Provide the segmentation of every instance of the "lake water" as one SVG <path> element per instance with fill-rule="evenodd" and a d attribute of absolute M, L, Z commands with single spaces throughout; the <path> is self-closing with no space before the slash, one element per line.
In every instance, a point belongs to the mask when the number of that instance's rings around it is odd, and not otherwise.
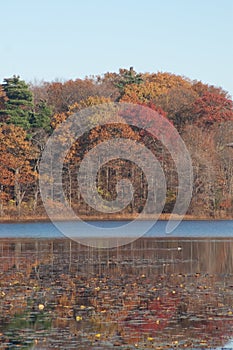
<path fill-rule="evenodd" d="M 148 226 L 152 226 L 145 234 L 146 237 L 166 237 L 164 238 L 175 237 L 233 237 L 233 220 L 215 220 L 211 221 L 203 220 L 198 220 L 196 221 L 182 221 L 172 233 L 166 233 L 166 229 L 168 221 L 157 221 L 153 226 L 153 221 L 147 221 L 146 228 Z M 55 225 L 50 222 L 37 222 L 33 223 L 0 223 L 0 237 L 39 238 L 61 238 L 65 236 Z M 77 234 L 77 236 L 84 237 L 88 232 L 88 225 L 94 228 L 93 232 L 95 233 L 95 228 L 108 228 L 112 229 L 120 227 L 124 235 L 133 237 L 134 233 L 131 228 L 129 229 L 127 225 L 129 221 L 92 221 L 84 224 L 81 222 L 74 221 L 68 222 L 55 222 L 55 224 L 60 225 L 66 231 L 73 232 L 73 235 Z M 137 225 L 140 233 L 145 229 L 145 222 L 141 221 L 138 221 L 134 224 Z M 95 235 L 98 236 L 99 232 Z"/>
<path fill-rule="evenodd" d="M 233 221 L 183 221 L 171 235 L 166 233 L 166 221 L 159 221 L 145 236 L 128 244 L 108 249 L 99 249 L 81 244 L 63 236 L 52 223 L 0 224 L 0 349 L 22 349 L 26 350 L 59 349 L 103 350 L 112 349 L 214 349 L 233 349 Z M 126 222 L 91 222 L 93 226 L 124 227 Z M 72 228 L 74 223 L 65 223 Z"/>

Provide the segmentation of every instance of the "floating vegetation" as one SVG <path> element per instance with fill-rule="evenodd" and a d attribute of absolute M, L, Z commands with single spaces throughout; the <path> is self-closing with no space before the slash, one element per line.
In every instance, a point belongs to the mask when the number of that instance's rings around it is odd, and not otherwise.
<path fill-rule="evenodd" d="M 47 240 L 23 240 L 5 239 L 0 241 L 0 350 L 13 349 L 101 349 L 212 349 L 224 346 L 233 336 L 233 241 L 218 240 L 198 241 L 169 239 L 165 240 L 142 238 L 130 245 L 106 250 L 99 250 L 83 246 L 65 239 Z"/>

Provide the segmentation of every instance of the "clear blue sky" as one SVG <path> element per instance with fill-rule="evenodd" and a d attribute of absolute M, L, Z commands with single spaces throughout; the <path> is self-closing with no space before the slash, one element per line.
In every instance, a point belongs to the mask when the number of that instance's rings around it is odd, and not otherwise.
<path fill-rule="evenodd" d="M 1 2 L 0 13 L 1 42 L 0 47 L 0 81 L 7 77 L 17 74 L 27 81 L 41 80 L 70 79 L 103 73 L 133 66 L 137 72 L 149 72 L 166 71 L 185 76 L 222 87 L 233 95 L 233 0 L 117 0 L 10 0 Z"/>

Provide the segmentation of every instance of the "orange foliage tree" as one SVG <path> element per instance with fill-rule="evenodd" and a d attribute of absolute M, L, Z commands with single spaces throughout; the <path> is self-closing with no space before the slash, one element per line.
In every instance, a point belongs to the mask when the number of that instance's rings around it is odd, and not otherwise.
<path fill-rule="evenodd" d="M 176 75 L 168 73 L 163 73 L 159 72 L 156 74 L 144 74 L 142 77 L 144 82 L 140 84 L 129 84 L 125 86 L 124 93 L 121 100 L 126 102 L 139 103 L 139 102 L 143 103 L 152 102 L 156 104 L 157 100 L 159 96 L 167 93 L 171 89 L 179 88 L 183 87 L 187 88 L 191 88 L 191 83 L 186 79 Z"/>
<path fill-rule="evenodd" d="M 14 201 L 18 210 L 19 215 L 20 213 L 21 205 L 25 195 L 35 181 L 37 176 L 35 171 L 33 169 L 32 162 L 36 155 L 31 143 L 27 139 L 26 132 L 20 127 L 14 126 L 13 124 L 7 125 L 3 124 L 0 128 L 0 153 L 1 175 L 0 184 L 2 192 L 7 193 Z"/>

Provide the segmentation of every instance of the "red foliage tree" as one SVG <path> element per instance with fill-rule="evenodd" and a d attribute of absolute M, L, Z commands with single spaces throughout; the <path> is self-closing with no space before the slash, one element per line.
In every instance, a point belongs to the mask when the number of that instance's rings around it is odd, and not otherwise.
<path fill-rule="evenodd" d="M 208 92 L 205 92 L 202 96 L 195 101 L 193 105 L 193 112 L 192 110 L 194 124 L 201 127 L 206 127 L 211 126 L 215 123 L 220 123 L 233 120 L 233 101 L 227 98 L 222 95 L 217 94 Z"/>

